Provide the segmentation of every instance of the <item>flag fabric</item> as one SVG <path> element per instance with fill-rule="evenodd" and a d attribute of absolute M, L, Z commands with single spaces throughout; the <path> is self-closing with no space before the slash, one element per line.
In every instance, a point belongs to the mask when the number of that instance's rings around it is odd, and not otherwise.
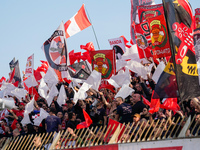
<path fill-rule="evenodd" d="M 127 83 L 125 86 L 124 84 L 115 96 L 115 98 L 120 97 L 122 97 L 124 99 L 130 95 L 135 91 L 133 88 L 129 87 L 129 86 Z"/>
<path fill-rule="evenodd" d="M 43 78 L 42 77 L 38 90 L 38 92 L 40 96 L 46 99 L 49 89 L 46 83 L 45 83 Z"/>
<path fill-rule="evenodd" d="M 176 112 L 180 110 L 180 107 L 177 103 L 177 98 L 169 98 L 165 99 L 165 101 L 160 105 L 160 109 L 161 108 L 168 110 L 172 110 L 174 113 L 175 115 L 176 113 Z"/>
<path fill-rule="evenodd" d="M 154 113 L 158 111 L 160 107 L 160 99 L 155 99 L 153 98 L 154 92 L 154 90 L 152 93 L 151 102 L 149 110 L 149 113 L 153 114 Z"/>
<path fill-rule="evenodd" d="M 116 66 L 115 51 L 113 50 L 99 50 L 97 51 L 90 51 L 90 55 L 92 62 L 92 69 L 97 71 L 101 73 L 102 75 L 102 79 L 109 79 L 112 75 L 116 73 Z"/>
<path fill-rule="evenodd" d="M 197 63 L 198 70 L 199 80 L 199 85 L 200 83 L 200 28 L 198 28 L 194 30 L 194 40 L 195 54 L 197 55 L 195 55 Z"/>
<path fill-rule="evenodd" d="M 80 49 L 83 49 L 89 51 L 95 51 L 95 49 L 93 43 L 94 42 L 89 42 L 85 45 L 80 45 Z"/>
<path fill-rule="evenodd" d="M 33 87 L 38 85 L 38 84 L 34 76 L 35 75 L 32 75 L 30 76 L 25 80 L 24 81 L 27 87 L 29 87 L 29 88 L 33 86 Z"/>
<path fill-rule="evenodd" d="M 154 0 L 140 1 L 142 0 L 131 0 L 131 25 L 132 27 L 133 22 L 137 22 L 139 23 L 138 13 L 137 8 L 137 6 L 144 5 L 150 5 L 154 4 Z M 131 27 L 131 36 L 133 43 L 136 43 L 134 29 Z"/>
<path fill-rule="evenodd" d="M 29 94 L 33 96 L 34 96 L 35 100 L 37 101 L 39 97 L 39 95 L 37 91 L 34 87 L 32 87 L 28 89 Z"/>
<path fill-rule="evenodd" d="M 137 6 L 139 21 L 139 23 L 141 23 L 145 21 L 148 21 L 149 18 L 152 18 L 158 16 L 162 14 L 164 14 L 164 12 L 163 5 L 161 4 L 158 4 L 154 5 L 143 5 Z"/>
<path fill-rule="evenodd" d="M 178 89 L 176 77 L 173 61 L 172 63 L 172 59 L 170 59 L 164 69 L 159 78 L 155 87 L 155 91 L 153 95 L 153 98 L 174 98 L 178 97 Z"/>
<path fill-rule="evenodd" d="M 21 77 L 19 65 L 19 61 L 17 60 L 16 62 L 15 59 L 14 57 L 13 60 L 9 63 L 10 67 L 10 69 L 12 72 L 15 67 L 15 71 L 13 79 L 14 79 L 13 83 L 17 81 L 19 81 L 19 85 L 18 83 L 19 87 L 21 84 Z"/>
<path fill-rule="evenodd" d="M 148 21 L 150 29 L 151 37 L 152 49 L 154 59 L 155 58 L 159 58 L 164 57 L 171 56 L 171 52 L 170 47 L 168 36 L 168 32 L 164 15 L 163 14 L 152 18 L 149 18 Z"/>
<path fill-rule="evenodd" d="M 121 59 L 121 58 L 124 53 L 126 49 L 125 48 L 125 43 L 123 37 L 118 37 L 120 38 L 108 39 L 110 45 L 113 50 L 115 50 L 116 58 L 117 59 Z"/>
<path fill-rule="evenodd" d="M 66 94 L 65 90 L 64 85 L 61 85 L 61 86 L 57 100 L 57 102 L 61 107 L 63 103 L 64 105 L 66 102 L 67 97 Z"/>
<path fill-rule="evenodd" d="M 90 85 L 92 85 L 91 88 L 97 91 L 98 91 L 99 86 L 101 82 L 101 73 L 100 73 L 95 70 L 92 71 L 92 72 L 85 82 Z"/>
<path fill-rule="evenodd" d="M 85 5 L 83 4 L 77 13 L 69 20 L 64 24 L 66 36 L 66 38 L 68 38 L 73 35 L 83 30 L 91 25 L 90 21 L 89 20 L 85 11 Z"/>
<path fill-rule="evenodd" d="M 68 70 L 71 77 L 74 78 L 78 79 L 85 80 L 90 76 L 91 72 L 91 69 L 90 71 L 89 66 L 87 62 L 86 61 L 82 61 L 78 63 L 75 63 L 69 66 Z"/>
<path fill-rule="evenodd" d="M 12 71 L 11 75 L 10 73 L 10 78 L 8 82 L 9 83 L 11 83 L 14 77 L 15 73 L 15 67 Z"/>
<path fill-rule="evenodd" d="M 25 72 L 25 76 L 27 77 L 33 74 L 34 68 L 34 54 L 33 54 L 27 58 L 27 60 Z"/>
<path fill-rule="evenodd" d="M 40 108 L 40 112 L 39 117 L 38 117 L 33 120 L 34 124 L 34 125 L 39 126 L 41 124 L 42 120 L 48 117 L 49 115 L 48 111 L 47 113 L 43 108 Z"/>
<path fill-rule="evenodd" d="M 76 129 L 80 129 L 89 127 L 93 122 L 89 115 L 88 114 L 84 109 L 82 109 L 85 121 L 80 123 L 76 126 Z"/>
<path fill-rule="evenodd" d="M 133 27 L 135 31 L 134 30 L 135 34 L 135 38 L 137 45 L 139 57 L 140 59 L 143 58 L 148 58 L 153 56 L 151 52 L 152 46 L 151 47 L 151 42 L 150 29 L 147 21 L 143 22 L 139 24 L 133 25 L 131 26 Z"/>
<path fill-rule="evenodd" d="M 163 0 L 166 21 L 168 22 L 168 27 L 171 49 L 172 57 L 174 62 L 174 66 L 176 75 L 180 98 L 184 101 L 185 100 L 199 96 L 200 96 L 200 89 L 198 79 L 197 63 L 196 63 L 194 46 L 193 41 L 194 19 L 192 12 L 192 8 L 190 6 L 189 2 L 185 1 L 177 0 Z M 193 88 L 188 88 L 188 87 L 192 87 Z"/>
<path fill-rule="evenodd" d="M 195 11 L 195 26 L 196 28 L 200 28 L 200 8 L 196 8 Z"/>
<path fill-rule="evenodd" d="M 53 98 L 59 94 L 57 87 L 54 85 L 53 84 L 46 98 L 48 105 L 49 106 L 50 106 L 53 100 Z"/>
<path fill-rule="evenodd" d="M 61 23 L 57 29 L 54 32 L 49 39 L 45 41 L 42 47 L 43 50 L 45 54 L 47 60 L 49 64 L 53 69 L 61 71 L 66 71 L 69 64 L 69 58 L 67 50 L 66 40 L 64 32 L 64 25 L 62 21 Z"/>

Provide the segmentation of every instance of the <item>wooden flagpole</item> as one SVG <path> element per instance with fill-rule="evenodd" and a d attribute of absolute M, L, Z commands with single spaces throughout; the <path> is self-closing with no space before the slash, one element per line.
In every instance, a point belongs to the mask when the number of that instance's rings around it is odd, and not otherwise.
<path fill-rule="evenodd" d="M 147 134 L 148 134 L 150 130 L 154 123 L 154 120 L 153 120 L 150 125 L 143 139 L 142 140 L 142 141 L 146 141 Z"/>
<path fill-rule="evenodd" d="M 103 134 L 105 129 L 106 129 L 106 125 L 105 125 L 102 131 L 101 132 L 101 133 L 98 139 L 97 140 L 96 144 L 94 145 L 98 145 L 99 141 Z"/>
<path fill-rule="evenodd" d="M 131 141 L 131 139 L 133 135 L 136 130 L 136 129 L 140 123 L 139 121 L 134 128 L 133 133 L 132 131 L 131 135 L 127 141 L 127 143 L 130 143 Z"/>
<path fill-rule="evenodd" d="M 171 126 L 173 121 L 174 121 L 174 117 L 172 120 L 172 121 L 168 127 L 168 128 L 163 138 L 161 139 L 166 139 L 166 136 Z"/>
<path fill-rule="evenodd" d="M 151 133 L 150 134 L 149 139 L 148 137 L 147 141 L 151 140 L 151 137 L 154 131 L 157 126 L 159 121 L 161 120 L 159 119 L 158 119 L 155 126 L 154 127 Z"/>
<path fill-rule="evenodd" d="M 75 147 L 80 147 L 82 142 L 86 135 L 86 134 L 89 130 L 89 128 L 87 128 L 82 138 L 81 139 L 81 140 L 78 144 L 78 139 L 77 142 L 77 146 L 76 145 L 76 143 L 74 147 Z"/>
<path fill-rule="evenodd" d="M 149 119 L 146 123 L 145 127 L 143 128 L 139 138 L 137 141 L 137 142 L 141 141 L 141 138 L 149 123 Z"/>
<path fill-rule="evenodd" d="M 93 131 L 93 126 L 90 130 L 88 127 L 89 131 L 89 132 L 84 142 L 81 147 L 85 147 L 84 146 L 86 142 L 89 137 L 89 136 L 91 133 L 92 131 L 93 133 L 92 129 Z"/>

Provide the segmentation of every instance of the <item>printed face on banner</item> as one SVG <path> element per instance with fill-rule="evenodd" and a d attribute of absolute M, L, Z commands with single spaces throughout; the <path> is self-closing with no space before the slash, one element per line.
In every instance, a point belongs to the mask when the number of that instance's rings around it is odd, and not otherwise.
<path fill-rule="evenodd" d="M 115 50 L 116 58 L 117 59 L 121 59 L 121 56 L 124 54 L 125 50 L 125 44 L 123 38 L 124 37 L 120 37 L 118 38 L 110 39 L 108 40 L 110 45 L 113 50 Z"/>
<path fill-rule="evenodd" d="M 158 16 L 162 14 L 164 14 L 163 4 L 162 6 L 162 4 L 159 4 L 155 5 L 147 5 L 137 6 L 139 19 L 140 23 L 142 23 L 144 21 L 148 21 L 149 18 L 152 18 Z"/>
<path fill-rule="evenodd" d="M 67 50 L 66 41 L 64 37 L 64 30 L 62 24 L 58 27 L 58 28 L 52 35 L 43 45 L 43 49 L 47 60 L 50 66 L 56 70 L 61 71 L 66 71 L 69 63 L 68 55 Z"/>
<path fill-rule="evenodd" d="M 116 63 L 114 50 L 100 50 L 96 51 L 90 51 L 90 56 L 92 60 L 92 69 L 97 71 L 101 73 L 102 75 L 102 79 L 108 79 L 114 74 L 115 74 Z"/>
<path fill-rule="evenodd" d="M 151 39 L 153 53 L 153 57 L 155 58 L 159 58 L 169 56 L 171 56 L 170 44 L 169 43 L 168 34 L 165 20 L 164 15 L 162 15 L 152 18 L 151 17 L 148 21 L 150 27 Z"/>
<path fill-rule="evenodd" d="M 133 27 L 135 31 L 135 35 L 136 35 L 135 37 L 138 50 L 138 52 L 140 59 L 143 58 L 147 58 L 152 57 L 151 48 L 152 50 L 151 44 L 150 33 L 150 29 L 148 23 L 149 22 L 142 22 L 144 23 L 138 24 L 134 26 Z"/>

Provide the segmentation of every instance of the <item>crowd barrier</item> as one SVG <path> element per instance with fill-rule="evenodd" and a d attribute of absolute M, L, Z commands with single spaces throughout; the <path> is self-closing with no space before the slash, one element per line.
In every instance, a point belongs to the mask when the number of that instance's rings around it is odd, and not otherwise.
<path fill-rule="evenodd" d="M 198 135 L 200 127 L 195 115 L 192 119 L 190 117 L 186 119 L 185 117 L 174 118 L 165 120 L 165 119 L 160 120 L 158 119 L 154 121 L 150 122 L 146 120 L 142 120 L 137 123 L 131 123 L 115 126 L 116 125 L 89 127 L 91 128 L 75 129 L 73 136 L 68 130 L 64 130 L 57 132 L 45 133 L 25 135 L 21 135 L 14 138 L 10 137 L 8 138 L 4 137 L 0 139 L 0 148 L 4 150 L 8 150 L 15 149 L 15 150 L 28 149 L 32 150 L 33 149 L 64 149 L 87 148 L 91 148 L 96 146 L 105 147 L 105 146 L 109 147 L 109 144 L 111 149 L 115 149 L 115 146 L 111 146 L 117 144 L 125 144 L 155 141 L 173 140 L 187 137 L 198 138 Z"/>

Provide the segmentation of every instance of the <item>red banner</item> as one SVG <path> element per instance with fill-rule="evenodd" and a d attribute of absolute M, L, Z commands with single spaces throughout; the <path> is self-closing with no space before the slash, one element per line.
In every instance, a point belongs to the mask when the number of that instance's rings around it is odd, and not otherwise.
<path fill-rule="evenodd" d="M 147 5 L 137 6 L 139 19 L 140 23 L 143 23 L 141 22 L 146 21 L 150 18 L 152 18 L 158 16 L 162 14 L 164 14 L 163 6 L 162 4 L 158 4 L 156 5 Z"/>
<path fill-rule="evenodd" d="M 148 21 L 150 29 L 151 36 L 151 40 L 153 53 L 153 57 L 155 58 L 159 58 L 164 57 L 171 56 L 170 43 L 169 45 L 168 33 L 165 19 L 164 15 L 160 15 L 158 16 L 153 18 L 149 18 Z"/>
<path fill-rule="evenodd" d="M 90 55 L 92 62 L 92 69 L 97 71 L 101 73 L 102 75 L 102 79 L 109 79 L 112 75 L 116 73 L 116 66 L 115 51 L 113 50 L 99 50 L 97 51 L 90 51 Z"/>
<path fill-rule="evenodd" d="M 196 28 L 200 28 L 200 8 L 196 8 L 195 11 L 195 18 Z"/>
<path fill-rule="evenodd" d="M 136 42 L 137 44 L 138 52 L 140 59 L 145 58 L 153 57 L 151 51 L 152 47 L 151 46 L 150 29 L 147 21 L 140 24 L 134 25 L 131 26 L 134 28 Z"/>

